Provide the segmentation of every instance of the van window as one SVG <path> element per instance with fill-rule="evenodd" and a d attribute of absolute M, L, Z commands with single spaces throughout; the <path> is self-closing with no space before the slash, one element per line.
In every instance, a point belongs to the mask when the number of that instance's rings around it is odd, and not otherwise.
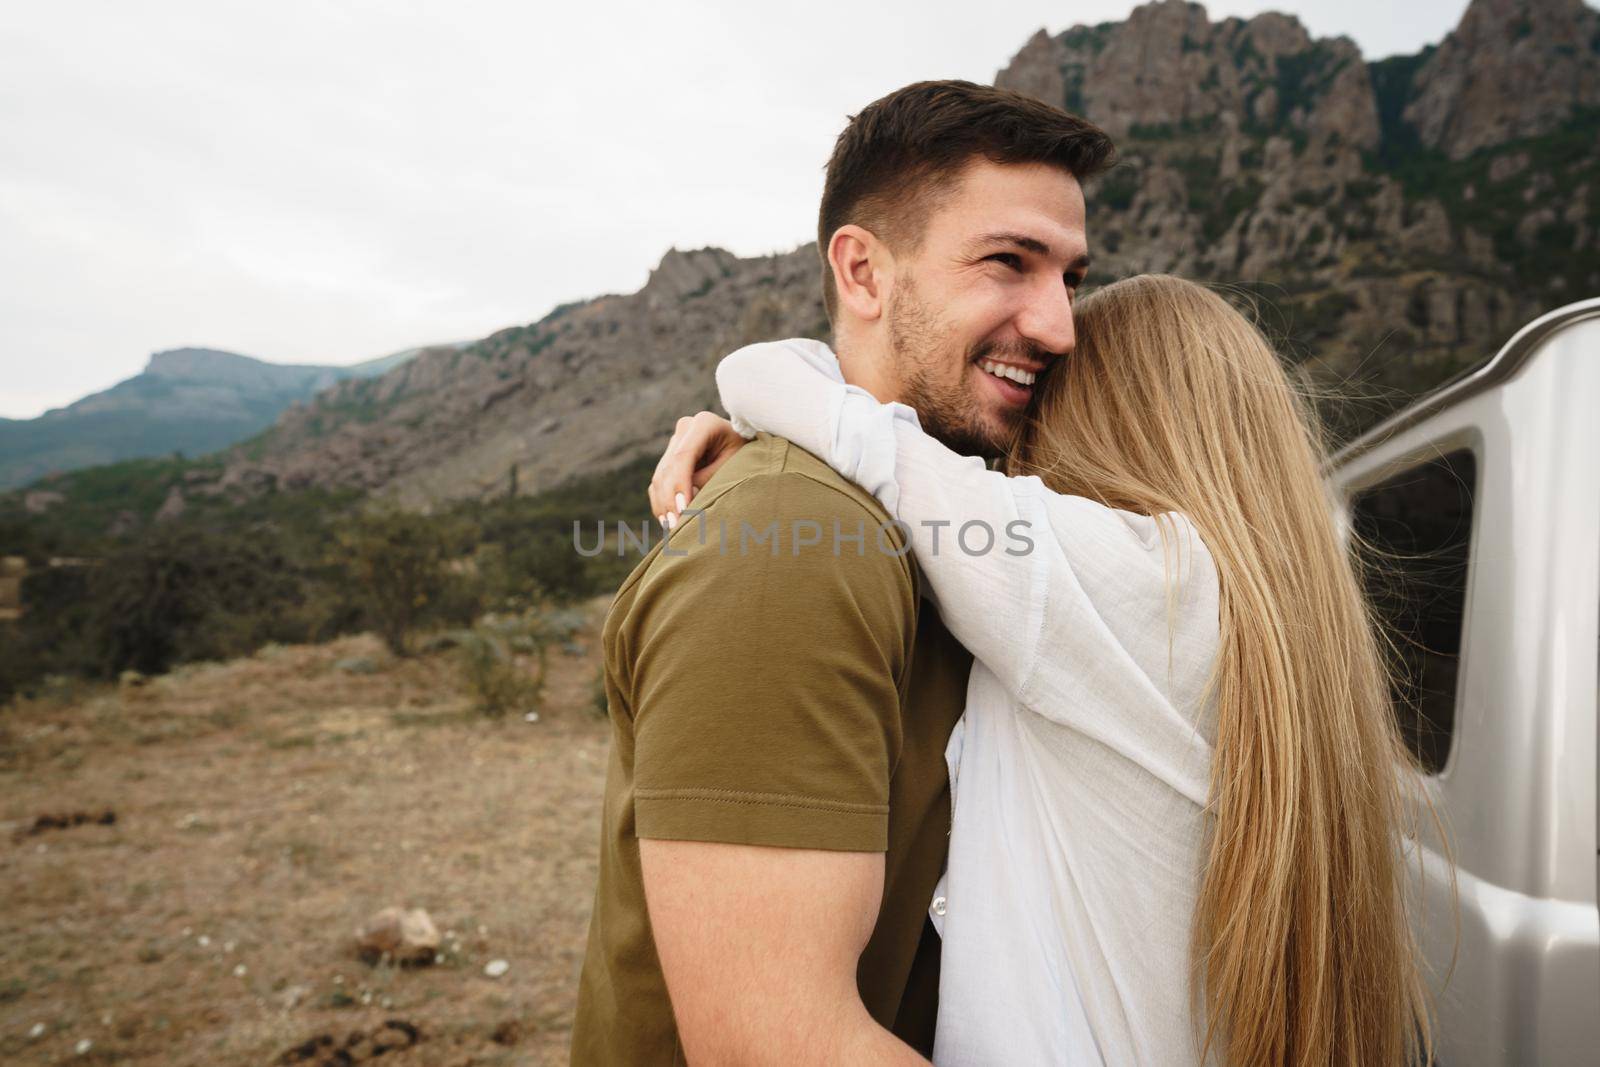
<path fill-rule="evenodd" d="M 1477 458 L 1466 448 L 1412 468 L 1351 498 L 1353 530 L 1377 552 L 1366 560 L 1367 592 L 1396 645 L 1394 705 L 1403 738 L 1425 773 L 1438 773 L 1448 758 L 1454 732 L 1458 677 L 1463 635 Z"/>

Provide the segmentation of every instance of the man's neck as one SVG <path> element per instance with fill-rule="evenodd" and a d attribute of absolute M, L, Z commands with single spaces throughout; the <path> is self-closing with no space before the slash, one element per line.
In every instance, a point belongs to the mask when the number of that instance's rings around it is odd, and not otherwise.
<path fill-rule="evenodd" d="M 859 339 L 835 336 L 833 350 L 839 361 L 840 369 L 846 382 L 863 389 L 883 403 L 890 403 L 899 400 L 898 383 L 890 380 L 882 373 L 888 362 L 869 345 L 861 343 Z"/>

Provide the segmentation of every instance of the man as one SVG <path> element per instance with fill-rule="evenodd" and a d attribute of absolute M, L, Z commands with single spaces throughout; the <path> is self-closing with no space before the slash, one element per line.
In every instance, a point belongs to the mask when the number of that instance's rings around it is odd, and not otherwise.
<path fill-rule="evenodd" d="M 700 513 L 648 556 L 621 587 L 605 625 L 606 691 L 615 734 L 605 803 L 600 877 L 573 1037 L 574 1064 L 917 1064 L 932 1048 L 940 947 L 926 912 L 945 859 L 950 807 L 944 747 L 963 706 L 970 658 L 919 599 L 914 566 L 872 497 L 783 439 L 763 436 L 730 459 L 693 501 Z M 952 447 L 988 458 L 1000 454 L 1020 424 L 1034 377 L 1073 346 L 1071 298 L 1087 266 L 1081 181 L 1111 163 L 1112 145 L 1096 127 L 1010 91 L 951 81 L 912 84 L 866 107 L 843 131 L 829 164 L 818 226 L 825 300 L 844 377 L 880 398 L 913 405 L 926 427 Z"/>

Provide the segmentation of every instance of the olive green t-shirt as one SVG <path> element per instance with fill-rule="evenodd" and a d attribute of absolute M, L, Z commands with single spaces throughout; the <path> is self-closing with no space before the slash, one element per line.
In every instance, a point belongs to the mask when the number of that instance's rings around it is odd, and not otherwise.
<path fill-rule="evenodd" d="M 940 947 L 926 911 L 945 861 L 949 828 L 949 783 L 943 752 L 962 709 L 971 657 L 919 600 L 913 559 L 877 501 L 810 454 L 782 439 L 762 434 L 730 459 L 693 502 L 704 514 L 681 524 L 665 546 L 656 545 L 621 587 L 604 626 L 605 686 L 613 737 L 604 804 L 599 878 L 574 1026 L 571 1062 L 582 1067 L 682 1064 L 684 1059 L 649 923 L 640 870 L 638 839 L 696 840 L 797 848 L 885 852 L 885 889 L 877 923 L 859 961 L 857 979 L 864 1006 L 877 1021 L 926 1055 L 932 1050 Z"/>

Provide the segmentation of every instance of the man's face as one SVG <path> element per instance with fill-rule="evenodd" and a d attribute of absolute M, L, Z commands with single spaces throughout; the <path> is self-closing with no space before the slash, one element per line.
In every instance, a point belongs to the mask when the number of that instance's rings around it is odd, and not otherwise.
<path fill-rule="evenodd" d="M 993 458 L 1006 452 L 1017 433 L 1038 376 L 1074 346 L 1072 300 L 1088 266 L 1084 199 L 1077 180 L 1062 170 L 1042 164 L 1000 165 L 978 159 L 965 170 L 957 190 L 929 217 L 921 247 L 914 253 L 896 256 L 894 281 L 885 310 L 892 374 L 899 377 L 898 397 L 917 410 L 925 429 L 956 451 Z"/>

